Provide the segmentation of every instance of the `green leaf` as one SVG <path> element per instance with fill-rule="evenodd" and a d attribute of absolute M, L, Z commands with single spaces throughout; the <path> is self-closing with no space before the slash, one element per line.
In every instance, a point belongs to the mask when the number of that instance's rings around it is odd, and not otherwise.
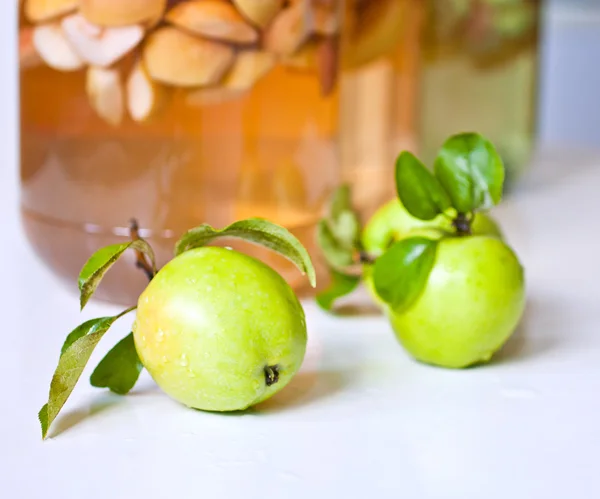
<path fill-rule="evenodd" d="M 334 235 L 328 222 L 324 219 L 319 221 L 317 228 L 317 242 L 328 264 L 332 268 L 343 268 L 352 264 L 353 262 L 353 250 L 342 244 Z"/>
<path fill-rule="evenodd" d="M 108 388 L 115 393 L 122 395 L 127 394 L 134 386 L 143 368 L 135 347 L 134 338 L 132 332 L 111 349 L 98 365 L 92 374 L 90 380 L 92 386 L 100 388 Z"/>
<path fill-rule="evenodd" d="M 45 438 L 47 434 L 49 426 L 48 419 L 48 404 L 46 403 L 40 410 L 38 413 L 38 418 L 41 426 L 43 438 Z"/>
<path fill-rule="evenodd" d="M 330 226 L 335 237 L 343 247 L 352 251 L 358 249 L 360 230 L 360 224 L 357 215 L 351 211 L 343 211 L 337 219 L 330 222 Z"/>
<path fill-rule="evenodd" d="M 59 361 L 51 382 L 48 401 L 42 408 L 38 415 L 42 430 L 42 438 L 46 438 L 50 426 L 57 416 L 72 392 L 95 347 L 106 332 L 116 320 L 135 308 L 135 307 L 125 311 L 115 317 L 104 317 L 88 321 L 70 333 L 63 347 Z"/>
<path fill-rule="evenodd" d="M 450 198 L 438 181 L 419 159 L 409 152 L 405 151 L 398 156 L 395 172 L 397 193 L 402 203 L 411 215 L 422 220 L 432 220 L 450 207 Z"/>
<path fill-rule="evenodd" d="M 401 311 L 411 306 L 420 295 L 425 287 L 434 264 L 437 246 L 437 241 L 422 237 L 412 237 L 397 242 L 391 246 L 389 250 L 376 260 L 373 270 L 374 285 L 378 295 L 396 311 Z"/>
<path fill-rule="evenodd" d="M 326 311 L 331 311 L 337 299 L 349 294 L 355 290 L 360 281 L 360 277 L 358 276 L 347 275 L 331 269 L 331 282 L 328 288 L 317 295 L 316 300 L 319 306 Z"/>
<path fill-rule="evenodd" d="M 505 171 L 502 159 L 491 142 L 480 135 L 475 133 L 465 133 L 450 137 L 442 147 L 435 162 L 435 174 L 441 184 L 449 195 L 453 206 L 460 213 L 467 213 L 477 210 L 487 210 L 500 202 L 502 196 Z"/>
<path fill-rule="evenodd" d="M 353 211 L 351 200 L 351 191 L 348 185 L 344 184 L 337 188 L 333 193 L 331 197 L 330 209 L 330 213 L 329 215 L 331 219 L 337 220 L 342 213 L 349 211 Z"/>
<path fill-rule="evenodd" d="M 317 242 L 329 266 L 334 269 L 341 269 L 354 263 L 354 256 L 360 248 L 360 233 L 361 229 L 359 219 L 352 206 L 350 188 L 346 185 L 342 185 L 333 192 L 327 216 L 319 221 L 317 228 Z"/>
<path fill-rule="evenodd" d="M 103 329 L 108 329 L 116 319 L 115 317 L 103 317 L 101 318 L 91 319 L 76 327 L 67 337 L 61 349 L 61 356 L 67 351 L 72 344 L 80 338 L 88 334 L 90 334 Z"/>
<path fill-rule="evenodd" d="M 359 219 L 352 205 L 351 198 L 351 192 L 349 186 L 344 184 L 336 189 L 333 194 L 329 210 L 329 214 L 326 218 L 331 233 L 336 240 L 338 245 L 352 252 L 359 248 L 360 234 L 361 229 Z"/>
<path fill-rule="evenodd" d="M 176 244 L 175 253 L 177 255 L 195 248 L 202 247 L 220 237 L 232 237 L 241 239 L 264 246 L 277 252 L 295 264 L 302 273 L 306 274 L 312 286 L 316 286 L 316 275 L 311 259 L 306 249 L 295 236 L 286 229 L 276 224 L 260 218 L 253 218 L 236 222 L 221 230 L 215 229 L 208 224 L 204 224 L 187 232 Z"/>
<path fill-rule="evenodd" d="M 78 282 L 80 293 L 80 303 L 81 309 L 83 309 L 97 288 L 105 274 L 126 250 L 130 248 L 140 251 L 148 255 L 151 261 L 154 272 L 156 272 L 156 267 L 154 254 L 152 249 L 148 243 L 142 239 L 138 239 L 130 242 L 112 245 L 102 248 L 94 253 L 86 263 L 80 273 Z"/>

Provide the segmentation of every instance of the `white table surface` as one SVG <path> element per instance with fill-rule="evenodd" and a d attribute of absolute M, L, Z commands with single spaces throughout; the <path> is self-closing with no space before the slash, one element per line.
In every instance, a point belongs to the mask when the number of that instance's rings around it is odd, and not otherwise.
<path fill-rule="evenodd" d="M 2 167 L 0 208 L 2 280 L 1 378 L 0 497 L 10 499 L 53 497 L 65 499 L 126 498 L 245 498 L 387 498 L 536 499 L 600 497 L 600 319 L 600 250 L 599 221 L 600 156 L 553 154 L 538 163 L 532 178 L 495 212 L 526 267 L 530 303 L 521 328 L 492 365 L 458 372 L 438 369 L 414 363 L 397 344 L 385 319 L 375 316 L 332 318 L 306 303 L 310 336 L 308 352 L 302 371 L 284 391 L 258 410 L 239 415 L 219 415 L 186 409 L 161 394 L 145 374 L 131 396 L 120 397 L 89 387 L 86 373 L 52 429 L 51 438 L 42 444 L 36 413 L 44 401 L 65 333 L 84 319 L 114 312 L 113 308 L 95 303 L 80 316 L 75 295 L 61 287 L 28 249 L 19 228 L 14 170 Z M 114 341 L 126 334 L 127 319 L 112 330 L 92 360 L 97 360 Z M 2 152 L 2 164 L 14 162 L 14 149 Z"/>

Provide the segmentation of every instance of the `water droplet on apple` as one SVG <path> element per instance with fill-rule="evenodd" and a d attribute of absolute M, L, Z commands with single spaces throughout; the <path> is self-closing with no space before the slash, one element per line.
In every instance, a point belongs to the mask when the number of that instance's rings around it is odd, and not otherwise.
<path fill-rule="evenodd" d="M 187 355 L 185 353 L 181 355 L 179 363 L 182 367 L 184 367 L 188 365 Z"/>

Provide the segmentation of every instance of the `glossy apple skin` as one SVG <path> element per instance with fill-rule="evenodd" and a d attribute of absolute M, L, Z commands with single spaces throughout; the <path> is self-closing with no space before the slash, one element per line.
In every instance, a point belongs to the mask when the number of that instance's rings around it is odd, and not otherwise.
<path fill-rule="evenodd" d="M 398 312 L 386 309 L 397 337 L 406 350 L 416 359 L 423 362 L 449 368 L 461 368 L 489 360 L 513 333 L 521 318 L 525 307 L 525 286 L 524 271 L 515 254 L 501 239 L 485 236 L 444 238 L 439 242 L 434 266 L 424 290 L 416 302 L 404 311 Z"/>
<path fill-rule="evenodd" d="M 171 261 L 161 269 L 140 296 L 134 330 L 136 348 L 143 364 L 163 391 L 176 400 L 190 407 L 211 411 L 232 411 L 245 409 L 268 398 L 283 388 L 300 368 L 305 354 L 307 335 L 304 311 L 293 291 L 280 275 L 263 263 L 245 254 L 219 247 L 204 247 L 186 252 Z M 278 380 L 269 386 L 265 369 L 276 366 Z"/>
<path fill-rule="evenodd" d="M 447 231 L 454 232 L 450 219 L 441 215 L 430 221 L 426 221 L 415 218 L 410 214 L 398 199 L 394 199 L 382 206 L 371 218 L 365 227 L 362 236 L 362 243 L 366 252 L 375 257 L 381 255 L 387 248 L 390 242 L 399 240 L 412 235 L 420 235 L 425 229 L 430 234 L 432 229 L 442 229 Z M 472 226 L 473 235 L 489 235 L 502 238 L 501 230 L 492 217 L 484 213 L 476 213 Z"/>

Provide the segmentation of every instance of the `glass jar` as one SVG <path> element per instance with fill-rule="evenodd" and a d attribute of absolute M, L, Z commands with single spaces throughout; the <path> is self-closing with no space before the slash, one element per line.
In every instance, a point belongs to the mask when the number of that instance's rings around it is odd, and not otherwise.
<path fill-rule="evenodd" d="M 344 53 L 341 92 L 341 116 L 340 125 L 342 172 L 344 182 L 352 186 L 355 206 L 365 220 L 383 203 L 395 195 L 395 185 L 393 181 L 393 169 L 396 158 L 400 151 L 407 149 L 414 150 L 416 143 L 416 107 L 419 78 L 420 36 L 424 11 L 420 1 L 410 0 L 358 0 L 349 4 L 344 31 L 346 43 Z"/>
<path fill-rule="evenodd" d="M 423 32 L 421 81 L 418 124 L 419 148 L 426 161 L 431 162 L 445 139 L 451 134 L 466 131 L 476 131 L 489 137 L 496 145 L 505 162 L 508 188 L 517 179 L 528 162 L 534 146 L 536 113 L 538 53 L 538 32 L 542 1 L 534 0 L 428 0 L 426 19 Z"/>
<path fill-rule="evenodd" d="M 174 242 L 185 230 L 204 222 L 220 228 L 242 217 L 265 217 L 290 229 L 315 255 L 314 226 L 332 189 L 344 179 L 362 187 L 364 161 L 370 160 L 379 174 L 370 178 L 372 187 L 362 205 L 374 204 L 389 182 L 390 164 L 383 161 L 396 130 L 391 111 L 371 113 L 364 106 L 376 95 L 387 95 L 386 105 L 397 98 L 391 80 L 401 73 L 397 54 L 403 51 L 404 11 L 410 0 L 136 0 L 23 0 L 20 15 L 20 44 L 22 220 L 28 237 L 36 252 L 60 277 L 73 284 L 83 263 L 96 248 L 128 239 L 130 218 L 138 219 L 142 234 L 153 246 L 161 265 L 171 258 Z M 131 303 L 146 283 L 143 273 L 136 269 L 130 254 L 104 279 L 97 296 L 117 302 Z M 256 247 L 243 248 L 276 268 L 298 289 L 306 282 L 286 260 Z M 340 129 L 340 116 L 351 116 L 360 111 L 360 128 L 372 131 L 363 151 L 342 147 L 361 135 L 357 128 Z M 350 81 L 372 73 L 368 89 Z M 340 86 L 349 88 L 340 102 Z"/>

